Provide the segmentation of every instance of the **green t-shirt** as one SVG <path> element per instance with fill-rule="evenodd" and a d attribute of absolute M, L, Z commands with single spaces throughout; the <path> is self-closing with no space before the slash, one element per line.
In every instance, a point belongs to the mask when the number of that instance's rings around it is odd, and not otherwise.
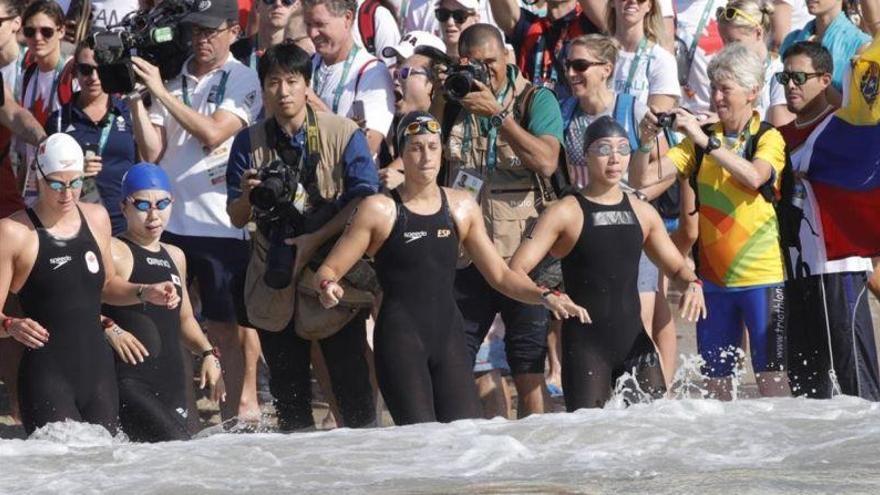
<path fill-rule="evenodd" d="M 537 136 L 546 135 L 553 135 L 561 144 L 563 141 L 563 123 L 560 106 L 554 94 L 549 90 L 545 88 L 541 88 L 536 91 L 531 104 L 528 129 L 530 133 Z"/>

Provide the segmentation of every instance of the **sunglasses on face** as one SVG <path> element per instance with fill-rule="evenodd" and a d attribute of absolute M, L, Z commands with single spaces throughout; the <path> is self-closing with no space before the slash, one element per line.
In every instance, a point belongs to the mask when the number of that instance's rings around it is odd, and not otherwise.
<path fill-rule="evenodd" d="M 583 72 L 594 66 L 604 65 L 608 62 L 601 62 L 591 61 L 584 59 L 574 59 L 570 60 L 566 60 L 564 66 L 565 64 L 566 69 L 572 69 L 579 72 Z"/>
<path fill-rule="evenodd" d="M 434 135 L 440 133 L 441 128 L 439 123 L 435 120 L 418 120 L 407 125 L 403 132 L 404 136 L 411 136 L 421 134 L 423 130 Z"/>
<path fill-rule="evenodd" d="M 719 7 L 716 11 L 716 19 L 730 22 L 734 21 L 736 17 L 740 17 L 756 27 L 760 27 L 761 23 L 748 14 L 739 9 L 732 7 Z"/>
<path fill-rule="evenodd" d="M 281 0 L 281 4 L 285 7 L 289 7 L 293 5 L 294 4 L 296 0 Z M 268 6 L 272 6 L 276 4 L 276 0 L 262 0 L 264 4 Z"/>
<path fill-rule="evenodd" d="M 810 79 L 823 75 L 825 73 L 818 72 L 808 73 L 800 71 L 783 71 L 775 74 L 775 77 L 778 83 L 784 86 L 788 85 L 789 81 L 793 81 L 796 86 L 802 86 Z"/>
<path fill-rule="evenodd" d="M 91 77 L 92 75 L 98 68 L 98 66 L 85 63 L 77 63 L 77 72 L 83 77 Z"/>
<path fill-rule="evenodd" d="M 69 189 L 74 190 L 80 189 L 83 185 L 84 177 L 79 177 L 67 182 L 62 181 L 48 178 L 49 177 L 44 177 L 44 181 L 46 182 L 50 189 L 56 192 L 62 192 Z"/>
<path fill-rule="evenodd" d="M 38 31 L 43 39 L 49 39 L 53 37 L 56 33 L 56 29 L 51 27 L 36 27 L 28 26 L 23 28 L 23 33 L 26 38 L 35 38 Z"/>
<path fill-rule="evenodd" d="M 141 212 L 148 212 L 152 210 L 162 211 L 168 208 L 172 204 L 173 200 L 170 198 L 165 198 L 158 200 L 154 203 L 147 200 L 129 198 L 129 201 L 135 209 Z"/>
<path fill-rule="evenodd" d="M 604 157 L 608 157 L 614 152 L 621 156 L 629 156 L 633 150 L 629 143 L 620 144 L 616 149 L 612 144 L 604 143 L 592 147 L 588 150 L 596 156 Z"/>
<path fill-rule="evenodd" d="M 431 76 L 427 70 L 419 69 L 411 67 L 402 67 L 397 73 L 397 77 L 401 80 L 405 80 L 409 77 L 415 75 L 422 75 L 426 77 Z"/>
<path fill-rule="evenodd" d="M 475 14 L 467 10 L 461 9 L 454 10 L 442 8 L 435 9 L 435 17 L 439 22 L 444 23 L 448 21 L 450 17 L 453 19 L 456 24 L 462 24 L 471 16 Z"/>

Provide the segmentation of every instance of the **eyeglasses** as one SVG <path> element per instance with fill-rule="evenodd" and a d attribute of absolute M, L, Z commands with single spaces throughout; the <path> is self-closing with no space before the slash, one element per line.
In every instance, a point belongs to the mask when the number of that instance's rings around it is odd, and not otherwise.
<path fill-rule="evenodd" d="M 407 125 L 403 132 L 403 136 L 410 136 L 420 134 L 423 130 L 433 134 L 438 134 L 441 130 L 440 123 L 432 119 L 430 120 L 418 120 Z"/>
<path fill-rule="evenodd" d="M 129 203 L 133 205 L 135 209 L 141 212 L 148 212 L 152 210 L 162 211 L 168 208 L 173 202 L 172 198 L 165 198 L 158 200 L 154 203 L 147 200 L 141 200 L 132 198 L 128 198 Z"/>
<path fill-rule="evenodd" d="M 203 37 L 209 39 L 211 39 L 223 32 L 233 28 L 235 25 L 230 25 L 224 28 L 213 29 L 211 28 L 206 28 L 201 26 L 193 25 L 191 28 L 191 32 L 192 38 L 199 38 Z"/>
<path fill-rule="evenodd" d="M 26 38 L 35 38 L 38 31 L 43 39 L 49 39 L 53 37 L 56 33 L 56 29 L 52 27 L 36 27 L 28 26 L 23 28 L 23 33 Z"/>
<path fill-rule="evenodd" d="M 405 80 L 409 77 L 413 75 L 423 75 L 426 77 L 430 77 L 430 72 L 426 70 L 419 69 L 406 66 L 408 67 L 403 67 L 397 71 L 397 77 L 401 80 Z"/>
<path fill-rule="evenodd" d="M 84 180 L 82 176 L 80 176 L 68 182 L 52 179 L 44 176 L 44 180 L 51 189 L 56 192 L 62 192 L 66 190 L 76 190 L 82 188 Z"/>
<path fill-rule="evenodd" d="M 571 60 L 566 60 L 564 64 L 567 69 L 572 69 L 579 72 L 583 72 L 594 66 L 606 65 L 608 62 L 603 62 L 591 61 L 584 59 L 573 59 Z"/>
<path fill-rule="evenodd" d="M 435 9 L 435 17 L 439 22 L 444 23 L 448 21 L 451 16 L 456 24 L 462 24 L 471 16 L 475 14 L 468 10 L 460 9 L 454 10 L 442 8 Z"/>
<path fill-rule="evenodd" d="M 285 7 L 289 7 L 293 5 L 296 1 L 297 0 L 281 0 L 281 4 Z M 263 3 L 268 6 L 272 6 L 276 4 L 276 0 L 262 0 Z"/>
<path fill-rule="evenodd" d="M 774 76 L 779 84 L 786 86 L 788 85 L 789 81 L 793 81 L 796 86 L 802 86 L 810 79 L 823 75 L 826 73 L 818 72 L 808 73 L 800 71 L 784 71 L 778 72 Z"/>
<path fill-rule="evenodd" d="M 736 17 L 740 17 L 744 19 L 754 26 L 757 27 L 761 27 L 761 23 L 750 15 L 734 7 L 725 7 L 721 6 L 716 11 L 716 18 L 719 20 L 724 20 L 728 22 L 734 21 Z"/>
<path fill-rule="evenodd" d="M 594 146 L 589 149 L 595 156 L 606 157 L 615 152 L 619 155 L 624 156 L 629 156 L 632 152 L 632 146 L 627 142 L 621 144 L 615 149 L 613 145 L 605 143 Z"/>
<path fill-rule="evenodd" d="M 98 68 L 98 66 L 85 63 L 77 63 L 77 72 L 83 77 L 91 77 L 92 75 Z"/>

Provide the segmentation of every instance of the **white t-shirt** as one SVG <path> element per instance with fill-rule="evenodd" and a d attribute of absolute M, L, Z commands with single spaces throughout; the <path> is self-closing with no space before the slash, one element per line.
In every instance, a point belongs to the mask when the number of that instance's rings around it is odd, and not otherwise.
<path fill-rule="evenodd" d="M 399 10 L 401 22 L 399 23 L 404 34 L 408 32 L 417 30 L 429 32 L 434 34 L 442 39 L 441 26 L 435 15 L 437 0 L 402 0 L 400 10 Z M 480 0 L 480 5 L 477 11 L 480 16 L 480 23 L 486 23 L 498 27 L 492 14 L 489 0 Z"/>
<path fill-rule="evenodd" d="M 401 34 L 397 22 L 393 14 L 385 6 L 379 6 L 375 12 L 373 22 L 374 22 L 375 36 L 374 34 L 375 55 L 386 63 L 389 67 L 396 64 L 396 57 L 385 58 L 381 56 L 383 48 L 396 46 L 400 42 Z M 359 23 L 355 23 L 352 32 L 355 42 L 360 46 L 364 46 L 359 27 Z M 358 0 L 358 9 L 363 4 L 365 0 Z"/>
<path fill-rule="evenodd" d="M 662 17 L 671 17 L 675 16 L 675 11 L 673 5 L 672 0 L 659 0 L 660 13 Z"/>
<path fill-rule="evenodd" d="M 803 29 L 808 22 L 814 18 L 808 11 L 805 0 L 777 0 L 776 3 L 784 3 L 790 5 L 792 10 L 791 15 L 791 26 L 790 30 L 793 31 Z"/>
<path fill-rule="evenodd" d="M 92 0 L 92 22 L 93 26 L 102 28 L 117 24 L 130 13 L 138 10 L 139 5 L 138 0 Z"/>
<path fill-rule="evenodd" d="M 783 63 L 779 57 L 773 57 L 765 69 L 765 75 L 764 84 L 760 101 L 756 108 L 762 119 L 766 119 L 767 110 L 777 105 L 786 105 L 786 100 L 783 86 L 776 81 L 775 74 L 783 70 Z"/>
<path fill-rule="evenodd" d="M 226 170 L 230 149 L 234 134 L 212 150 L 205 150 L 200 142 L 185 130 L 163 105 L 155 99 L 150 111 L 150 120 L 154 124 L 165 128 L 166 148 L 159 163 L 167 172 L 173 183 L 175 202 L 166 230 L 179 235 L 244 239 L 244 232 L 232 226 L 226 210 Z M 188 72 L 189 58 L 185 64 L 181 75 L 165 84 L 172 96 L 185 100 L 183 93 L 183 80 L 186 79 L 186 88 L 191 107 L 203 115 L 211 115 L 218 110 L 228 111 L 242 120 L 247 127 L 255 121 L 262 107 L 261 89 L 256 72 L 239 62 L 230 54 L 224 66 L 197 79 Z M 225 73 L 227 73 L 225 88 L 220 88 Z M 217 104 L 218 94 L 222 92 L 222 100 Z"/>
<path fill-rule="evenodd" d="M 0 68 L 0 72 L 3 76 L 3 81 L 7 89 L 6 96 L 12 95 L 16 101 L 21 101 L 20 96 L 23 74 L 22 61 L 26 50 L 21 47 L 19 58 Z"/>
<path fill-rule="evenodd" d="M 872 271 L 873 267 L 870 258 L 852 257 L 832 261 L 828 261 L 824 241 L 824 235 L 821 221 L 818 214 L 819 206 L 814 193 L 808 180 L 801 180 L 805 190 L 803 205 L 804 218 L 800 227 L 801 254 L 803 262 L 808 266 L 812 275 L 827 273 L 855 272 Z M 809 170 L 813 147 L 818 137 L 833 117 L 833 111 L 816 128 L 802 145 L 791 154 L 792 167 L 796 175 L 799 171 L 804 174 Z M 797 252 L 792 250 L 792 255 L 796 258 Z"/>
<path fill-rule="evenodd" d="M 394 109 L 392 80 L 386 65 L 362 48 L 358 47 L 343 81 L 347 58 L 329 66 L 325 65 L 317 54 L 313 59 L 312 87 L 315 92 L 330 109 L 341 116 L 352 117 L 351 111 L 354 100 L 363 101 L 366 127 L 387 136 L 392 121 Z"/>
<path fill-rule="evenodd" d="M 704 112 L 710 109 L 709 95 L 709 82 L 707 72 L 708 65 L 712 57 L 723 48 L 723 42 L 718 31 L 718 26 L 715 17 L 715 12 L 718 7 L 726 5 L 726 0 L 675 0 L 675 8 L 677 13 L 676 32 L 676 37 L 683 41 L 686 47 L 690 48 L 697 35 L 696 31 L 704 12 L 708 16 L 702 34 L 698 39 L 686 86 L 682 88 L 682 95 L 681 106 L 695 112 Z"/>
<path fill-rule="evenodd" d="M 675 57 L 668 51 L 657 44 L 650 44 L 640 56 L 627 92 L 626 87 L 632 66 L 637 53 L 623 51 L 619 52 L 614 74 L 614 93 L 629 93 L 635 96 L 641 103 L 647 103 L 649 95 L 670 95 L 677 98 L 682 94 L 677 78 L 677 69 Z"/>

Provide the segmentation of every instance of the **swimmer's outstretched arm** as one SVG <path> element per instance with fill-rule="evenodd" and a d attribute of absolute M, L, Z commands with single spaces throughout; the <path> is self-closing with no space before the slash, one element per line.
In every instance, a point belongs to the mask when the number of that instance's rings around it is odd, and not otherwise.
<path fill-rule="evenodd" d="M 558 319 L 574 317 L 585 323 L 590 321 L 587 311 L 573 302 L 566 294 L 538 286 L 524 272 L 512 270 L 498 253 L 486 231 L 481 209 L 466 191 L 447 190 L 453 215 L 456 222 L 463 245 L 472 259 L 475 265 L 492 287 L 510 297 L 527 304 L 544 306 Z"/>
<path fill-rule="evenodd" d="M 396 213 L 395 205 L 392 199 L 382 194 L 376 194 L 363 200 L 354 211 L 342 235 L 317 271 L 314 280 L 314 288 L 319 294 L 319 300 L 326 309 L 337 305 L 345 292 L 337 282 L 366 254 L 372 257 L 386 241 L 392 230 Z"/>

